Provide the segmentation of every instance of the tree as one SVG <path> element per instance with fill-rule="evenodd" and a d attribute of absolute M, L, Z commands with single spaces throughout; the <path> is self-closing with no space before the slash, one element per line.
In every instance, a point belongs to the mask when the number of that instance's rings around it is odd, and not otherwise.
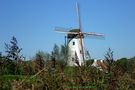
<path fill-rule="evenodd" d="M 15 66 L 10 66 L 15 68 L 14 72 L 16 73 L 14 74 L 19 74 L 21 70 L 20 71 L 21 67 L 20 66 L 22 58 L 23 58 L 23 55 L 21 55 L 22 47 L 21 49 L 18 45 L 18 42 L 16 38 L 16 37 L 13 36 L 10 42 L 10 44 L 5 43 L 5 47 L 6 51 L 5 52 L 7 53 L 6 58 L 8 60 L 13 60 L 11 61 L 15 63 Z M 19 62 L 20 60 L 20 64 Z"/>
<path fill-rule="evenodd" d="M 51 58 L 51 54 L 47 52 L 44 53 L 45 59 L 46 60 L 50 60 Z"/>
<path fill-rule="evenodd" d="M 0 51 L 0 76 L 3 72 L 3 64 L 2 53 Z"/>
<path fill-rule="evenodd" d="M 17 38 L 13 36 L 10 42 L 10 44 L 5 43 L 5 47 L 6 51 L 5 52 L 7 53 L 7 57 L 6 55 L 7 59 L 9 59 L 14 61 L 15 60 L 16 61 L 21 60 L 23 56 L 21 55 L 20 54 L 22 50 L 22 48 L 19 48 L 17 39 L 15 39 Z"/>
<path fill-rule="evenodd" d="M 53 50 L 54 56 L 56 60 L 60 60 L 60 49 L 58 45 L 56 43 L 53 48 Z"/>
<path fill-rule="evenodd" d="M 131 86 L 132 80 L 130 74 L 126 73 L 125 73 L 120 77 L 118 79 L 118 83 L 117 81 L 118 89 L 121 90 L 131 90 Z"/>
<path fill-rule="evenodd" d="M 115 64 L 117 64 L 117 67 L 118 65 L 120 69 L 121 67 L 121 71 L 124 73 L 128 71 L 128 70 L 129 65 L 128 67 L 129 63 L 128 64 L 129 60 L 126 58 L 122 58 L 118 60 L 117 60 Z"/>
<path fill-rule="evenodd" d="M 110 73 L 111 67 L 114 61 L 113 56 L 113 51 L 109 48 L 106 54 L 105 55 L 105 59 L 108 65 L 108 70 Z"/>
<path fill-rule="evenodd" d="M 0 51 L 0 59 L 2 57 L 2 53 Z"/>
<path fill-rule="evenodd" d="M 59 46 L 55 44 L 52 52 L 52 56 L 56 61 L 57 67 L 58 65 L 63 72 L 65 65 L 66 67 L 68 56 L 68 47 L 65 45 L 61 45 L 59 48 Z"/>
<path fill-rule="evenodd" d="M 44 65 L 45 60 L 45 56 L 44 52 L 40 51 L 36 53 L 35 61 L 36 65 L 37 72 L 38 71 L 43 69 L 45 64 Z"/>
<path fill-rule="evenodd" d="M 68 46 L 62 45 L 61 44 L 60 53 L 60 57 L 61 55 L 60 60 L 64 60 L 65 63 L 67 63 L 68 55 Z"/>

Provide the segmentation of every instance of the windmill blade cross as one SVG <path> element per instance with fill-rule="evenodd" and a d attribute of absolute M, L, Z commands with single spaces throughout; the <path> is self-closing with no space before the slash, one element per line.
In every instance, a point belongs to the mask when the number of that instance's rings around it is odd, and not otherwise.
<path fill-rule="evenodd" d="M 80 56 L 80 60 L 84 61 L 84 65 L 86 65 L 85 56 L 84 47 L 83 38 L 89 36 L 87 37 L 95 38 L 95 37 L 99 39 L 100 38 L 104 38 L 104 36 L 106 35 L 97 33 L 91 32 L 86 33 L 88 32 L 82 32 L 81 22 L 80 15 L 80 8 L 77 2 L 76 4 L 76 9 L 77 13 L 76 11 L 77 17 L 78 28 L 76 29 L 69 28 L 55 27 L 55 31 L 59 33 L 63 33 L 68 35 L 67 36 L 77 36 L 77 38 L 75 39 L 79 40 L 79 51 L 81 52 L 79 56 Z M 72 34 L 74 35 L 69 35 Z M 75 37 L 71 37 L 73 38 Z"/>

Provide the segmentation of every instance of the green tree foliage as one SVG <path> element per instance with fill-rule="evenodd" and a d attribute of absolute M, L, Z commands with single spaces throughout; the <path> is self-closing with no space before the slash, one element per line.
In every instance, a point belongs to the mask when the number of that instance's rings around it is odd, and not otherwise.
<path fill-rule="evenodd" d="M 56 60 L 60 60 L 60 49 L 58 45 L 56 43 L 53 48 L 53 51 L 52 51 L 54 54 L 54 56 Z"/>
<path fill-rule="evenodd" d="M 131 82 L 131 77 L 128 73 L 124 73 L 124 75 L 118 78 L 118 83 L 117 81 L 118 89 L 121 90 L 129 90 L 131 86 L 132 80 Z"/>
<path fill-rule="evenodd" d="M 68 48 L 69 50 L 68 46 L 63 45 L 62 44 L 60 49 L 62 50 L 60 50 L 61 52 L 60 51 L 61 56 L 61 60 L 67 60 L 68 56 Z"/>
<path fill-rule="evenodd" d="M 55 44 L 52 52 L 52 55 L 55 59 L 57 64 L 57 66 L 58 64 L 63 72 L 64 67 L 67 65 L 68 53 L 68 47 L 64 45 L 59 46 Z"/>
<path fill-rule="evenodd" d="M 63 66 L 66 66 L 67 65 L 68 55 L 68 47 L 64 45 L 61 45 L 60 52 L 61 59 L 60 57 L 60 59 L 62 63 L 61 64 L 63 63 Z"/>
<path fill-rule="evenodd" d="M 116 68 L 119 68 L 120 69 L 122 73 L 128 72 L 129 68 L 130 68 L 129 64 L 129 60 L 126 58 L 122 58 L 118 60 L 115 62 L 116 67 L 117 65 L 118 67 Z"/>
<path fill-rule="evenodd" d="M 45 56 L 44 52 L 40 51 L 36 53 L 35 59 L 36 67 L 35 67 L 37 70 L 38 71 L 43 69 L 45 64 Z"/>
<path fill-rule="evenodd" d="M 33 78 L 28 78 L 27 76 L 27 79 L 20 81 L 16 81 L 19 83 L 23 81 L 24 81 L 19 87 L 23 89 L 31 89 L 33 88 L 37 90 L 38 89 L 44 90 L 45 89 L 57 90 L 58 89 L 62 90 L 67 89 L 76 89 L 80 90 L 84 89 L 100 90 L 110 90 L 114 89 L 119 90 L 134 90 L 135 86 L 135 73 L 134 71 L 130 72 L 127 70 L 130 70 L 130 67 L 127 68 L 125 65 L 131 64 L 135 65 L 135 63 L 133 63 L 135 60 L 134 58 L 131 58 L 131 61 L 130 59 L 122 58 L 122 60 L 118 60 L 113 62 L 112 69 L 110 73 L 105 73 L 94 67 L 88 66 L 89 67 L 84 66 L 78 67 L 69 67 L 67 66 L 63 68 L 64 71 L 61 70 L 61 66 L 57 63 L 56 62 L 57 66 L 55 69 L 56 70 L 50 70 L 44 66 L 45 68 L 45 70 L 41 72 L 40 71 L 42 70 L 39 70 L 40 73 Z M 40 66 L 40 62 L 41 58 L 43 60 L 40 55 L 36 54 L 37 60 L 36 65 L 38 62 Z M 11 88 L 11 84 L 10 87 L 7 87 L 5 84 L 4 87 L 1 86 L 1 88 L 7 88 Z M 3 83 L 3 78 L 0 78 L 0 83 Z M 11 83 L 8 81 L 9 85 Z M 34 74 L 38 73 L 38 71 L 35 73 Z M 127 60 L 129 60 L 128 62 L 127 64 Z M 134 70 L 135 70 L 134 66 L 133 69 Z M 31 72 L 33 71 L 31 70 L 30 70 Z M 33 77 L 33 76 L 34 75 L 30 76 Z M 121 73 L 118 72 L 123 72 Z M 27 73 L 29 73 L 28 71 Z M 28 61 L 27 62 L 28 64 Z M 123 69 L 124 68 L 126 69 Z M 17 85 L 18 87 L 18 84 Z"/>
<path fill-rule="evenodd" d="M 56 44 L 55 44 L 53 48 L 53 52 L 52 50 L 53 56 L 54 56 L 56 60 L 66 60 L 68 57 L 68 46 L 63 45 L 59 46 Z"/>
<path fill-rule="evenodd" d="M 10 42 L 10 44 L 5 43 L 5 47 L 6 51 L 5 51 L 7 54 L 7 56 L 6 56 L 8 59 L 17 61 L 21 59 L 22 59 L 22 55 L 20 55 L 22 48 L 19 48 L 17 39 L 15 39 L 17 38 L 13 36 Z"/>
<path fill-rule="evenodd" d="M 45 60 L 50 60 L 51 59 L 51 55 L 49 53 L 45 52 L 44 54 L 45 58 Z"/>
<path fill-rule="evenodd" d="M 0 58 L 2 58 L 2 52 L 0 52 Z"/>
<path fill-rule="evenodd" d="M 5 51 L 7 55 L 6 56 L 7 62 L 10 62 L 8 61 L 13 60 L 11 62 L 15 63 L 15 67 L 14 64 L 10 63 L 8 63 L 8 67 L 9 65 L 10 67 L 11 68 L 15 68 L 14 72 L 16 73 L 14 74 L 20 74 L 21 72 L 21 64 L 20 66 L 23 56 L 22 54 L 21 56 L 21 50 L 23 49 L 18 46 L 18 42 L 16 38 L 13 36 L 10 42 L 10 44 L 5 43 L 5 47 L 6 51 Z"/>
<path fill-rule="evenodd" d="M 105 55 L 105 59 L 107 63 L 108 69 L 109 73 L 110 72 L 112 65 L 114 61 L 113 56 L 113 51 L 109 48 L 106 54 Z"/>
<path fill-rule="evenodd" d="M 109 68 L 109 72 L 104 72 L 94 67 L 90 66 L 93 62 L 93 60 L 88 60 L 86 66 L 74 67 L 70 67 L 65 64 L 68 57 L 68 47 L 67 47 L 63 45 L 59 46 L 55 44 L 51 56 L 49 53 L 45 53 L 41 51 L 37 52 L 34 58 L 30 60 L 24 61 L 21 62 L 21 64 L 15 63 L 20 60 L 21 55 L 20 54 L 21 50 L 18 45 L 17 41 L 14 36 L 11 41 L 13 42 L 7 45 L 8 49 L 6 49 L 8 58 L 7 60 L 4 56 L 0 57 L 0 90 L 10 90 L 14 88 L 12 87 L 17 87 L 17 89 L 15 90 L 27 90 L 25 89 L 34 90 L 32 89 L 39 90 L 114 90 L 134 90 L 135 88 L 135 57 L 129 59 L 125 58 L 122 58 L 118 60 L 114 61 L 113 56 L 113 51 L 109 48 L 105 56 L 106 62 L 106 64 Z M 51 60 L 55 60 L 56 58 L 56 66 L 49 68 L 47 67 L 52 64 Z M 7 74 L 11 74 L 11 77 L 6 77 L 10 75 Z M 20 73 L 19 74 L 21 75 L 14 75 L 16 74 Z M 22 70 L 18 69 L 21 67 Z M 13 49 L 10 48 L 12 47 Z M 12 78 L 15 77 L 17 78 Z"/>
<path fill-rule="evenodd" d="M 94 60 L 95 59 L 89 59 L 91 60 L 86 60 L 86 66 L 89 66 L 93 64 Z"/>

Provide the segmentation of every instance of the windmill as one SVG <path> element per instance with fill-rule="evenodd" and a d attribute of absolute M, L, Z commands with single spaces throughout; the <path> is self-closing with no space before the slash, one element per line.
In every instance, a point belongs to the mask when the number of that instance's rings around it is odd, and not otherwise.
<path fill-rule="evenodd" d="M 85 33 L 87 32 L 82 32 L 81 26 L 80 13 L 79 6 L 77 2 L 76 5 L 77 14 L 78 22 L 78 28 L 76 29 L 68 29 L 68 32 L 67 30 L 66 32 L 67 29 L 58 27 L 56 28 L 55 29 L 56 32 L 63 33 L 67 34 L 68 43 L 67 43 L 69 51 L 68 49 L 68 65 L 71 66 L 78 66 L 79 63 L 79 66 L 81 66 L 86 64 L 85 59 L 86 59 L 85 56 L 84 44 L 84 40 L 83 40 L 85 36 L 94 36 L 101 37 L 105 36 L 103 34 L 99 34 L 91 32 Z M 78 63 L 75 62 L 77 61 Z"/>

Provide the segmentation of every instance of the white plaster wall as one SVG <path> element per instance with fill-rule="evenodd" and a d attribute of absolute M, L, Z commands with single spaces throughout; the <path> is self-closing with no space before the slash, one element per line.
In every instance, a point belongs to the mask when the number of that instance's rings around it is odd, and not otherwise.
<path fill-rule="evenodd" d="M 72 58 L 75 58 L 75 51 L 77 55 L 79 60 L 79 64 L 82 65 L 84 63 L 82 53 L 81 54 L 80 51 L 81 49 L 81 53 L 82 52 L 80 43 L 80 39 L 78 38 L 73 38 L 68 44 L 69 48 L 69 52 L 68 65 L 71 66 L 76 66 L 78 65 L 74 62 L 76 61 L 72 61 Z M 84 47 L 83 38 L 82 40 L 83 45 Z M 73 45 L 73 42 L 75 42 L 75 45 Z M 84 54 L 84 56 L 85 56 L 85 55 Z"/>

